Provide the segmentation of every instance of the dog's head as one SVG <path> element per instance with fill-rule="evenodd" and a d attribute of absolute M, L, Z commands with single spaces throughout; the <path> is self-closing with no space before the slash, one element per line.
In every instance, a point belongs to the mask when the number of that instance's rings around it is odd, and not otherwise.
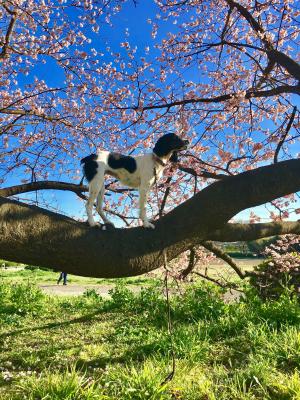
<path fill-rule="evenodd" d="M 161 137 L 157 142 L 154 147 L 153 152 L 159 157 L 169 157 L 167 156 L 171 157 L 169 158 L 171 162 L 178 162 L 178 152 L 182 151 L 187 149 L 189 142 L 188 140 L 184 140 L 180 138 L 180 137 L 173 133 L 168 133 Z"/>

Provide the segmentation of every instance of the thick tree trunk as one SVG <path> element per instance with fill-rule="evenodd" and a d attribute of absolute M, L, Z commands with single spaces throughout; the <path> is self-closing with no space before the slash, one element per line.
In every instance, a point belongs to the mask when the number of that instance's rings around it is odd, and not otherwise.
<path fill-rule="evenodd" d="M 243 173 L 214 183 L 161 218 L 156 224 L 155 230 L 141 228 L 125 229 L 118 229 L 111 231 L 101 231 L 96 228 L 89 228 L 86 224 L 77 222 L 69 218 L 32 206 L 4 198 L 0 198 L 0 258 L 47 267 L 85 276 L 104 277 L 118 277 L 139 275 L 157 268 L 163 264 L 163 252 L 166 251 L 169 260 L 201 241 L 226 236 L 226 230 L 232 234 L 232 229 L 225 224 L 236 214 L 242 210 L 265 203 L 274 199 L 300 190 L 300 160 L 290 160 Z M 299 231 L 298 223 L 293 227 Z"/>

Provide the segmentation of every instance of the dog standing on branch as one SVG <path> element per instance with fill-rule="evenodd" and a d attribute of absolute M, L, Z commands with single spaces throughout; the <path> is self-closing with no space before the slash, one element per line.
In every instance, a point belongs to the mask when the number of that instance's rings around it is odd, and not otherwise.
<path fill-rule="evenodd" d="M 154 146 L 152 153 L 134 157 L 106 151 L 100 151 L 96 154 L 92 154 L 82 159 L 84 175 L 89 183 L 89 197 L 86 204 L 86 208 L 89 226 L 93 226 L 97 225 L 93 217 L 93 207 L 96 199 L 96 209 L 105 224 L 113 225 L 111 221 L 105 215 L 102 207 L 105 189 L 104 180 L 105 174 L 113 176 L 125 185 L 139 190 L 139 216 L 145 228 L 156 228 L 149 221 L 146 214 L 146 206 L 148 194 L 151 188 L 157 180 L 161 177 L 168 162 L 177 162 L 178 158 L 177 152 L 187 149 L 189 142 L 188 140 L 183 140 L 174 133 L 169 133 L 161 137 Z"/>

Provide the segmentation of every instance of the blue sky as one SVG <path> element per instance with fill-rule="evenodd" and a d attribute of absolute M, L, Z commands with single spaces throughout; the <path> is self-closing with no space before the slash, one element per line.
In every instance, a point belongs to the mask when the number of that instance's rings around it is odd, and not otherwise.
<path fill-rule="evenodd" d="M 139 2 L 135 8 L 131 2 L 126 2 L 123 6 L 122 10 L 112 21 L 114 27 L 106 26 L 102 26 L 98 35 L 92 33 L 90 36 L 92 40 L 90 47 L 94 47 L 97 51 L 105 54 L 103 61 L 111 61 L 111 55 L 105 50 L 108 45 L 112 51 L 120 52 L 119 43 L 124 40 L 124 34 L 127 30 L 129 34 L 129 41 L 137 46 L 137 55 L 144 55 L 144 49 L 153 43 L 151 36 L 151 26 L 146 19 L 153 19 L 158 11 L 155 3 L 151 0 L 145 0 Z M 47 191 L 42 194 L 47 201 L 52 202 L 63 212 L 69 215 L 82 218 L 85 217 L 84 203 L 77 199 L 76 195 L 72 193 L 56 191 L 54 192 Z M 49 62 L 45 65 L 41 64 L 35 68 L 34 73 L 40 78 L 45 80 L 49 86 L 58 86 L 62 78 L 61 72 L 57 69 L 54 63 Z M 161 29 L 159 30 L 158 37 L 163 37 L 166 31 L 177 29 L 176 26 L 167 23 L 162 25 Z M 267 216 L 265 206 L 257 207 L 252 210 L 264 220 Z M 239 220 L 249 220 L 250 210 L 245 210 L 235 217 Z M 21 176 L 14 176 L 10 184 L 15 184 L 19 183 Z M 24 77 L 20 83 L 23 84 L 33 77 Z M 34 198 L 34 194 L 21 196 L 28 197 Z M 153 56 L 157 50 L 152 50 Z"/>

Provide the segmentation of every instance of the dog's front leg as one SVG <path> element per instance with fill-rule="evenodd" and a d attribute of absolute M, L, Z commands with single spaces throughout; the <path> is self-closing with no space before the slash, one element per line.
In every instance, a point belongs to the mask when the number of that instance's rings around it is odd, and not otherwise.
<path fill-rule="evenodd" d="M 139 215 L 144 227 L 146 228 L 150 228 L 154 229 L 155 227 L 154 225 L 150 223 L 146 215 L 146 207 L 147 199 L 150 188 L 141 186 L 139 189 L 139 208 L 140 210 Z"/>

